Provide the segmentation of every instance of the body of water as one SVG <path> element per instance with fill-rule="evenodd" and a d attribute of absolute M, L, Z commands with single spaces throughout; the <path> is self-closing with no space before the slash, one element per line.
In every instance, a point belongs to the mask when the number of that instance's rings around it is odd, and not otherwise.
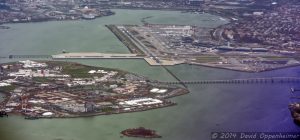
<path fill-rule="evenodd" d="M 127 140 L 135 138 L 120 137 L 120 132 L 125 129 L 141 126 L 157 130 L 159 134 L 163 136 L 162 140 L 200 140 L 210 139 L 211 132 L 220 131 L 253 131 L 274 132 L 299 131 L 300 129 L 293 124 L 289 111 L 287 107 L 290 102 L 290 88 L 300 86 L 293 84 L 261 84 L 229 85 L 199 85 L 189 86 L 190 94 L 170 99 L 178 103 L 176 106 L 142 112 L 113 115 L 71 119 L 54 119 L 26 120 L 21 116 L 11 116 L 8 118 L 0 118 L 0 140 L 75 140 L 113 140 L 122 139 Z M 73 21 L 18 24 L 8 24 L 12 28 L 8 30 L 0 30 L 0 55 L 15 54 L 52 54 L 59 53 L 64 49 L 68 51 L 89 51 L 123 53 L 129 52 L 125 46 L 120 42 L 116 38 L 104 25 L 109 24 L 141 24 L 140 19 L 149 16 L 154 16 L 147 20 L 152 23 L 172 24 L 170 23 L 196 25 L 208 27 L 212 27 L 224 24 L 224 21 L 220 20 L 208 22 L 206 19 L 218 18 L 218 17 L 206 14 L 202 15 L 189 14 L 172 11 L 116 10 L 116 15 L 97 19 L 90 21 Z M 176 65 L 168 68 L 182 80 L 227 79 L 254 77 L 293 76 L 300 76 L 300 68 L 297 67 L 259 73 L 248 73 L 219 69 L 188 65 Z M 153 79 L 165 81 L 176 80 L 161 67 L 150 66 L 142 60 L 91 60 L 67 60 L 89 65 L 122 69 L 149 77 Z M 9 60 L 3 59 L 0 62 L 6 62 Z"/>

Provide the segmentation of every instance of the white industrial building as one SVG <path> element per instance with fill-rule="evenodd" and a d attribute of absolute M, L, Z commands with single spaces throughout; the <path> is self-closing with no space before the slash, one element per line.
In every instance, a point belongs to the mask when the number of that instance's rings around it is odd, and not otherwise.
<path fill-rule="evenodd" d="M 33 61 L 28 60 L 24 61 L 20 61 L 18 62 L 23 63 L 23 67 L 26 68 L 38 68 L 47 67 L 47 64 L 45 63 L 40 63 Z"/>
<path fill-rule="evenodd" d="M 150 98 L 139 98 L 141 99 L 136 99 L 120 102 L 119 103 L 120 105 L 127 106 L 136 106 L 151 105 L 160 104 L 164 102 L 158 99 Z"/>
<path fill-rule="evenodd" d="M 15 77 L 71 77 L 68 75 L 62 75 L 50 73 L 50 70 L 40 70 L 34 71 L 30 69 L 19 69 L 19 71 L 17 72 L 12 72 L 8 74 L 8 76 Z"/>
<path fill-rule="evenodd" d="M 149 91 L 152 93 L 161 93 L 159 94 L 165 93 L 169 90 L 165 89 L 162 89 L 154 88 Z"/>

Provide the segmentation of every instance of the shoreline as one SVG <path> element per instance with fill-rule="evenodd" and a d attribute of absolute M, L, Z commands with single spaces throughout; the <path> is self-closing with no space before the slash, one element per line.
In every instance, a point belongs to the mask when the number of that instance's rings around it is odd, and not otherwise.
<path fill-rule="evenodd" d="M 102 112 L 91 114 L 76 115 L 66 116 L 57 116 L 47 117 L 35 116 L 33 117 L 37 119 L 33 119 L 33 120 L 40 119 L 69 119 L 84 118 L 100 116 L 114 115 L 130 113 L 135 113 L 148 111 L 153 110 L 170 107 L 178 105 L 177 103 L 170 101 L 168 101 L 168 104 L 160 106 L 153 107 L 147 108 L 142 108 L 137 110 L 125 111 L 119 111 L 107 113 Z M 182 92 L 175 94 L 174 95 L 163 98 L 164 99 L 168 99 L 172 98 L 177 97 L 188 94 L 189 92 L 188 90 L 184 90 L 184 92 Z M 30 119 L 26 119 L 27 116 L 19 112 L 8 112 L 9 115 L 14 115 L 22 117 L 25 117 L 24 119 L 28 120 L 32 120 Z M 9 96 L 5 95 L 6 98 Z M 4 102 L 3 100 L 2 104 Z"/>
<path fill-rule="evenodd" d="M 113 15 L 118 14 L 115 12 L 114 14 L 110 15 L 99 16 L 94 18 L 95 19 L 86 19 L 82 18 L 74 19 L 66 19 L 62 20 L 52 19 L 43 20 L 31 21 L 20 21 L 16 22 L 10 21 L 11 22 L 0 23 L 0 27 L 1 25 L 4 26 L 10 24 L 22 24 L 37 23 L 50 22 L 54 22 L 63 21 L 61 22 L 68 21 L 90 21 L 98 19 L 104 17 L 115 16 Z M 160 11 L 172 11 L 183 12 L 193 10 L 198 10 L 196 9 L 182 9 L 170 8 L 166 9 L 162 8 L 151 8 L 147 9 L 143 8 L 116 8 L 112 7 L 114 8 L 109 9 L 114 12 L 113 10 L 139 10 Z M 206 14 L 209 14 L 222 17 L 224 16 L 220 15 L 219 15 L 215 13 L 207 11 Z M 226 16 L 225 18 L 227 18 Z"/>
<path fill-rule="evenodd" d="M 205 67 L 209 68 L 218 69 L 234 71 L 238 72 L 253 73 L 258 73 L 271 71 L 290 68 L 296 67 L 300 67 L 300 64 L 287 65 L 287 66 L 280 67 L 268 69 L 256 71 L 243 70 L 227 68 L 228 67 L 213 66 L 205 64 L 197 63 L 193 63 L 183 62 L 178 64 L 172 65 L 170 66 L 183 65 L 192 65 Z M 40 61 L 46 62 L 49 61 L 53 61 L 64 62 L 64 59 L 57 59 L 45 60 L 35 59 L 31 59 L 29 60 Z M 149 66 L 154 67 L 160 67 L 164 65 L 152 65 L 146 62 Z M 77 60 L 81 60 L 81 58 L 67 58 L 66 60 L 70 59 L 74 60 L 79 59 Z M 95 60 L 98 58 L 83 58 L 86 59 L 90 60 L 95 59 Z M 110 60 L 110 58 L 101 58 L 101 60 Z M 142 60 L 139 58 L 130 58 L 133 59 L 138 60 Z M 0 61 L 0 64 L 6 64 L 10 62 L 5 62 L 1 63 Z M 112 59 L 117 59 L 122 60 L 122 58 L 114 58 Z M 21 58 L 17 60 L 27 60 Z M 130 59 L 126 59 L 126 60 L 130 60 Z M 130 52 L 129 54 L 131 54 Z M 79 64 L 81 64 L 80 62 Z M 119 68 L 118 70 L 120 70 Z"/>
<path fill-rule="evenodd" d="M 169 107 L 177 105 L 177 103 L 171 103 L 171 104 L 163 106 L 144 109 L 132 111 L 123 111 L 107 113 L 102 113 L 104 112 L 100 113 L 91 114 L 79 115 L 69 116 L 65 116 L 55 117 L 57 116 L 51 117 L 38 117 L 38 116 L 35 118 L 40 119 L 70 119 L 83 118 L 99 116 L 115 115 L 129 113 L 143 112 L 157 109 Z M 27 117 L 25 115 L 16 113 L 8 113 L 10 114 L 14 114 L 19 116 L 23 116 Z"/>
<path fill-rule="evenodd" d="M 116 13 L 109 15 L 96 16 L 95 18 L 91 19 L 80 18 L 76 19 L 65 19 L 61 20 L 57 19 L 44 19 L 33 21 L 19 21 L 15 22 L 11 21 L 10 22 L 0 23 L 0 28 L 1 30 L 1 26 L 8 27 L 9 30 L 11 28 L 7 25 L 12 24 L 23 24 L 38 23 L 54 22 L 59 22 L 59 21 L 63 22 L 68 21 L 90 21 L 105 17 L 107 17 L 115 15 Z"/>
<path fill-rule="evenodd" d="M 98 68 L 104 69 L 108 71 L 110 70 L 117 71 L 121 74 L 130 74 L 141 78 L 145 78 L 146 81 L 149 80 L 148 86 L 170 89 L 172 90 L 166 94 L 159 94 L 148 96 L 142 96 L 139 98 L 152 98 L 162 101 L 158 104 L 147 104 L 136 106 L 130 107 L 126 106 L 122 106 L 120 101 L 118 106 L 116 103 L 112 104 L 118 107 L 111 110 L 105 110 L 104 111 L 105 107 L 99 111 L 96 110 L 88 112 L 87 111 L 81 112 L 83 111 L 66 111 L 68 112 L 62 111 L 62 112 L 55 110 L 47 110 L 48 108 L 45 109 L 49 112 L 56 112 L 52 115 L 41 115 L 41 113 L 36 114 L 26 111 L 22 109 L 18 109 L 14 108 L 10 111 L 5 109 L 9 109 L 7 105 L 8 100 L 13 96 L 11 90 L 0 89 L 1 94 L 3 93 L 5 99 L 0 104 L 1 110 L 5 111 L 9 114 L 14 114 L 18 115 L 23 116 L 27 119 L 32 120 L 37 119 L 41 119 L 64 118 L 72 118 L 89 117 L 103 115 L 108 115 L 126 113 L 140 112 L 167 107 L 177 105 L 177 103 L 166 100 L 173 97 L 184 95 L 189 93 L 188 89 L 180 87 L 174 87 L 167 85 L 156 86 L 155 80 L 151 80 L 146 77 L 138 75 L 134 73 L 122 71 L 122 70 L 90 66 L 86 65 L 75 62 L 69 64 L 72 66 L 75 66 L 87 68 L 91 69 Z M 57 66 L 66 65 L 66 62 L 54 61 L 38 61 L 41 62 L 45 62 L 51 67 Z M 38 92 L 36 93 L 32 92 L 32 100 L 36 99 L 35 94 L 40 94 Z M 69 99 L 76 101 L 77 97 L 69 98 L 72 96 L 68 96 Z M 123 100 L 127 101 L 133 100 L 130 98 L 124 98 Z M 45 102 L 49 98 L 45 97 Z M 56 95 L 60 98 L 63 96 Z M 68 94 L 64 94 L 63 97 L 64 97 Z M 71 91 L 70 94 L 74 94 Z M 39 99 L 39 97 L 36 98 Z M 135 98 L 138 99 L 138 97 Z"/>

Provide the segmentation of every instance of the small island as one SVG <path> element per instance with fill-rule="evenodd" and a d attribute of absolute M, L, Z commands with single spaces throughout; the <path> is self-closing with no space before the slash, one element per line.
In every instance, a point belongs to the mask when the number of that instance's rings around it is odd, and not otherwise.
<path fill-rule="evenodd" d="M 124 136 L 132 137 L 147 138 L 160 138 L 163 136 L 158 135 L 155 130 L 153 130 L 147 129 L 143 127 L 141 127 L 137 128 L 127 129 L 121 132 L 121 134 L 126 135 Z"/>
<path fill-rule="evenodd" d="M 56 61 L 32 61 L 28 60 L 24 61 L 2 64 L 0 66 L 0 92 L 4 93 L 7 95 L 4 101 L 0 105 L 0 111 L 4 111 L 8 113 L 20 114 L 25 116 L 25 119 L 54 118 L 65 118 L 84 117 L 100 115 L 105 115 L 143 111 L 176 105 L 177 104 L 166 99 L 176 96 L 187 94 L 189 91 L 185 88 L 177 86 L 165 84 L 136 74 L 120 70 L 100 67 L 88 66 L 76 63 Z"/>

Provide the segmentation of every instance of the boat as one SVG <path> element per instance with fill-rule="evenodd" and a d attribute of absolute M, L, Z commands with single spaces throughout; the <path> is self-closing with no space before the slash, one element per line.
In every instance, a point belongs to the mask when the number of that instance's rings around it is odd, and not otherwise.
<path fill-rule="evenodd" d="M 141 127 L 137 128 L 127 129 L 121 132 L 121 134 L 126 135 L 124 136 L 132 137 L 147 138 L 160 138 L 163 136 L 158 135 L 155 130 L 153 130 L 147 129 L 143 127 Z"/>

